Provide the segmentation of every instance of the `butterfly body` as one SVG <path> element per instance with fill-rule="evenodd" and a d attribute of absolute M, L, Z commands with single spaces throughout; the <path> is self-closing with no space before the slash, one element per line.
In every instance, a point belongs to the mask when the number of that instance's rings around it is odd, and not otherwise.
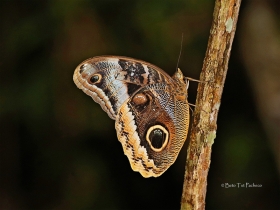
<path fill-rule="evenodd" d="M 120 56 L 101 56 L 88 59 L 80 64 L 76 69 L 73 77 L 75 84 L 87 94 L 92 97 L 95 102 L 99 103 L 104 111 L 114 120 L 118 138 L 122 145 L 124 153 L 128 157 L 132 170 L 140 172 L 143 177 L 156 177 L 161 175 L 168 167 L 174 163 L 183 144 L 186 139 L 189 123 L 189 109 L 187 99 L 187 82 L 179 68 L 172 77 L 159 68 L 147 62 Z"/>

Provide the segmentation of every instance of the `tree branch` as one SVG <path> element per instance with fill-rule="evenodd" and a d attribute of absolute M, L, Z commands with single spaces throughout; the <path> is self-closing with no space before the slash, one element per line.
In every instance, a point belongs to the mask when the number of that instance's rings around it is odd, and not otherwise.
<path fill-rule="evenodd" d="M 225 81 L 232 44 L 235 33 L 238 16 L 241 0 L 216 0 L 215 5 L 212 24 L 205 58 L 203 64 L 202 71 L 200 77 L 201 82 L 198 87 L 198 92 L 196 102 L 196 107 L 194 113 L 194 119 L 190 135 L 190 142 L 188 148 L 182 197 L 181 204 L 181 210 L 198 209 L 205 209 L 205 204 L 207 177 L 210 165 L 211 149 L 212 145 L 216 136 L 217 123 L 217 117 L 220 105 L 221 97 Z"/>

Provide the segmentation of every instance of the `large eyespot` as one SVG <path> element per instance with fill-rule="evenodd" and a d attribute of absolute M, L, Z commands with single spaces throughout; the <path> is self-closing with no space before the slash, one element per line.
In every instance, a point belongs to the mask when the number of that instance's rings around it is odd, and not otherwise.
<path fill-rule="evenodd" d="M 148 130 L 146 135 L 146 139 L 148 142 L 150 146 L 155 152 L 159 152 L 163 150 L 166 146 L 168 142 L 169 138 L 169 136 L 168 132 L 163 126 L 159 125 L 154 125 L 156 126 L 151 126 Z"/>
<path fill-rule="evenodd" d="M 91 76 L 89 80 L 90 80 L 90 83 L 95 84 L 100 82 L 102 77 L 100 74 L 95 74 Z"/>

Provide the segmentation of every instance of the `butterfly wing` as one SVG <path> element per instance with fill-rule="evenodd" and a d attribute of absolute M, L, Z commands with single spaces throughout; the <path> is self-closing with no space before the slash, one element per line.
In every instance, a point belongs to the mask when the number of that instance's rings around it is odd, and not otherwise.
<path fill-rule="evenodd" d="M 187 101 L 181 97 L 177 97 L 169 86 L 164 83 L 157 83 L 155 84 L 151 84 L 139 90 L 122 105 L 116 119 L 116 127 L 118 138 L 122 144 L 125 155 L 127 155 L 131 166 L 134 171 L 140 172 L 143 177 L 158 177 L 169 168 L 169 166 L 173 164 L 186 139 L 189 125 L 189 111 Z"/>
<path fill-rule="evenodd" d="M 149 63 L 142 61 L 130 58 L 119 56 L 101 56 L 99 57 L 94 57 L 86 60 L 77 67 L 74 73 L 73 79 L 78 88 L 82 89 L 87 95 L 91 96 L 94 101 L 100 104 L 103 110 L 108 114 L 110 118 L 115 119 L 121 105 L 140 88 L 148 84 L 159 83 L 159 82 L 168 83 L 172 82 L 172 78 L 161 69 Z"/>
<path fill-rule="evenodd" d="M 175 161 L 182 146 L 187 136 L 189 120 L 189 111 L 187 101 L 187 86 L 179 69 L 172 78 L 161 69 L 149 63 L 142 61 L 130 58 L 118 56 L 102 56 L 89 59 L 81 63 L 76 69 L 73 77 L 75 84 L 95 101 L 100 104 L 102 108 L 112 119 L 117 120 L 115 125 L 118 138 L 122 145 L 125 154 L 128 158 L 131 166 L 134 171 L 139 171 L 144 177 L 159 176 Z"/>

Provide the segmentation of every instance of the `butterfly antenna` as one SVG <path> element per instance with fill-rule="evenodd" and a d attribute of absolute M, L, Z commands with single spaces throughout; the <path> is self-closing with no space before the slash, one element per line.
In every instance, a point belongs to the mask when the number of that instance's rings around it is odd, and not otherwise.
<path fill-rule="evenodd" d="M 181 43 L 180 50 L 177 63 L 176 70 L 177 72 L 178 68 L 178 67 L 181 55 L 183 42 L 183 32 L 182 34 Z"/>

